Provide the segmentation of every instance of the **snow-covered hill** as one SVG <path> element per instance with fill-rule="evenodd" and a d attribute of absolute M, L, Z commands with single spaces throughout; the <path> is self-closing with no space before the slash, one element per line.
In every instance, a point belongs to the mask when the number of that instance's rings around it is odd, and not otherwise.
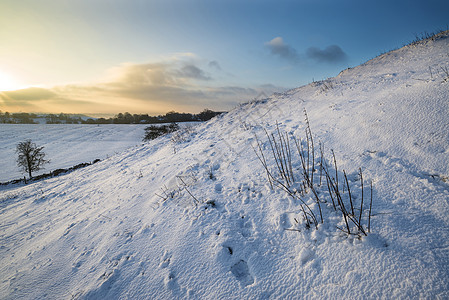
<path fill-rule="evenodd" d="M 194 132 L 186 131 L 138 146 L 91 166 L 60 177 L 2 191 L 0 197 L 0 296 L 6 299 L 116 299 L 298 299 L 309 298 L 358 299 L 377 298 L 408 299 L 412 298 L 445 299 L 449 297 L 449 127 L 449 33 L 445 32 L 437 37 L 384 54 L 360 66 L 346 70 L 336 77 L 243 105 L 224 115 L 196 127 Z M 302 138 L 303 148 L 306 128 L 304 108 L 308 115 L 316 149 L 320 140 L 328 168 L 334 175 L 335 169 L 330 149 L 334 149 L 342 191 L 344 183 L 342 170 L 346 171 L 355 207 L 355 216 L 360 214 L 361 190 L 360 167 L 365 181 L 365 204 L 370 199 L 369 183 L 373 182 L 373 205 L 369 235 L 349 235 L 343 232 L 344 219 L 333 207 L 330 190 L 323 184 L 319 187 L 320 169 L 317 164 L 314 176 L 324 221 L 308 229 L 301 210 L 303 202 L 318 216 L 318 205 L 311 191 L 293 197 L 269 182 L 266 170 L 256 154 L 264 153 L 269 170 L 276 176 L 276 166 L 265 130 L 276 137 L 277 129 L 292 143 L 292 168 L 295 178 L 301 178 L 301 165 L 292 137 Z M 362 225 L 366 230 L 369 210 L 364 204 Z"/>

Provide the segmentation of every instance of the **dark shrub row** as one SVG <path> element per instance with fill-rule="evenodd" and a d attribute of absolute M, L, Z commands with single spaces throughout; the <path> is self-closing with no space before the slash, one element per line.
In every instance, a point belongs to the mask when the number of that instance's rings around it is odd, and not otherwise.
<path fill-rule="evenodd" d="M 165 125 L 159 125 L 161 126 L 153 125 L 145 128 L 145 135 L 143 139 L 143 141 L 147 141 L 155 139 L 158 137 L 168 133 L 171 133 L 176 131 L 180 128 L 179 127 L 176 123 L 171 123 L 173 124 Z"/>

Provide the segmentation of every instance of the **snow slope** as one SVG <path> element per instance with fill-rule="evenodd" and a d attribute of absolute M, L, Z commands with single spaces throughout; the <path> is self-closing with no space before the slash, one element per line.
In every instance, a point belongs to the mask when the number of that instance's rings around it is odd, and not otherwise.
<path fill-rule="evenodd" d="M 385 54 L 332 78 L 241 106 L 226 114 L 174 137 L 166 136 L 127 150 L 96 164 L 60 177 L 2 191 L 0 197 L 0 296 L 5 299 L 176 299 L 279 299 L 330 298 L 337 299 L 410 298 L 449 299 L 449 82 L 443 70 L 449 67 L 449 40 L 447 32 L 438 37 Z M 355 202 L 360 203 L 361 186 L 357 172 L 360 166 L 366 183 L 373 181 L 373 208 L 370 234 L 365 237 L 349 236 L 335 227 L 343 227 L 343 219 L 333 210 L 329 194 L 320 189 L 324 220 L 317 228 L 307 229 L 301 216 L 300 203 L 278 188 L 271 189 L 265 171 L 254 150 L 257 136 L 266 155 L 270 170 L 276 168 L 264 130 L 276 133 L 276 120 L 281 131 L 304 138 L 304 108 L 307 112 L 315 141 L 324 143 L 326 160 L 331 163 L 330 149 L 334 149 L 339 171 L 346 170 Z M 310 192 L 301 198 L 316 212 L 317 206 Z M 299 163 L 295 159 L 294 168 L 298 174 Z"/>

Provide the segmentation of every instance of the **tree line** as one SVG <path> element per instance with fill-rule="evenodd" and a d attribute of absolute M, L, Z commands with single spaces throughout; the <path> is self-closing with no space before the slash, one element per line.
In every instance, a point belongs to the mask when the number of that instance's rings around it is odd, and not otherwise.
<path fill-rule="evenodd" d="M 147 115 L 149 114 L 131 114 L 127 112 L 118 114 L 113 118 L 108 118 L 90 119 L 86 120 L 86 123 L 91 124 L 146 124 L 169 123 L 189 122 L 196 121 L 205 121 L 209 120 L 218 115 L 224 112 L 217 112 L 207 109 L 206 109 L 201 112 L 197 114 L 185 113 L 181 113 L 173 111 L 169 112 L 164 115 L 152 116 Z"/>
<path fill-rule="evenodd" d="M 149 124 L 166 123 L 181 122 L 202 121 L 206 121 L 224 112 L 211 111 L 210 109 L 204 109 L 203 111 L 197 114 L 185 113 L 181 113 L 173 111 L 169 112 L 164 115 L 150 116 L 147 114 L 131 114 L 128 112 L 118 114 L 110 118 L 83 118 L 80 116 L 61 113 L 59 114 L 46 114 L 38 115 L 34 113 L 18 113 L 0 112 L 0 123 L 19 124 L 36 124 L 38 119 L 45 119 L 45 124 Z"/>

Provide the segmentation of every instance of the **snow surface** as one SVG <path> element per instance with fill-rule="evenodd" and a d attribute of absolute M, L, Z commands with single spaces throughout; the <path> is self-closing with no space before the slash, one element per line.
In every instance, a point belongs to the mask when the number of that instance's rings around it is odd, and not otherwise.
<path fill-rule="evenodd" d="M 15 179 L 22 178 L 25 174 L 17 166 L 16 161 L 17 155 L 15 151 L 17 144 L 27 139 L 31 139 L 37 146 L 44 146 L 43 152 L 46 154 L 46 159 L 50 159 L 50 164 L 46 164 L 43 169 L 32 174 L 36 175 L 47 173 L 52 170 L 63 168 L 68 168 L 81 163 L 91 162 L 96 159 L 103 159 L 113 155 L 119 153 L 128 148 L 141 144 L 145 133 L 144 129 L 150 125 L 136 125 L 132 124 L 122 125 L 111 124 L 99 125 L 64 124 L 0 124 L 0 182 L 4 182 Z M 199 122 L 178 123 L 181 128 L 196 126 Z M 163 124 L 154 124 L 157 126 Z"/>
<path fill-rule="evenodd" d="M 43 152 L 46 154 L 46 158 L 50 159 L 51 163 L 44 166 L 46 168 L 32 175 L 37 175 L 57 169 L 62 168 L 68 168 L 77 164 L 86 162 L 90 162 L 96 159 L 103 159 L 109 156 L 141 143 L 144 133 L 144 129 L 149 125 L 90 125 L 68 124 L 0 124 L 0 139 L 1 143 L 0 148 L 1 153 L 0 166 L 0 181 L 6 181 L 23 177 L 24 173 L 20 172 L 17 166 L 15 149 L 17 144 L 27 139 L 30 139 L 39 146 L 44 146 Z"/>
<path fill-rule="evenodd" d="M 339 76 L 240 106 L 227 114 L 174 136 L 165 136 L 122 152 L 93 165 L 62 176 L 15 188 L 4 189 L 0 196 L 0 296 L 5 299 L 265 299 L 302 299 L 307 298 L 360 299 L 386 298 L 395 299 L 449 299 L 449 83 L 442 69 L 449 67 L 449 40 L 447 32 L 438 39 L 425 41 L 382 55 L 360 66 L 343 71 Z M 300 213 L 300 204 L 280 189 L 271 189 L 264 169 L 253 149 L 257 136 L 265 150 L 270 148 L 263 129 L 274 133 L 277 121 L 281 130 L 304 138 L 304 108 L 308 114 L 314 138 L 324 144 L 326 157 L 330 162 L 330 149 L 334 149 L 339 170 L 346 170 L 356 201 L 360 201 L 360 185 L 357 174 L 360 166 L 366 182 L 373 181 L 373 214 L 370 234 L 362 238 L 347 235 L 335 227 L 342 226 L 342 219 L 333 210 L 325 190 L 320 191 L 325 222 L 316 228 L 306 229 Z M 305 195 L 304 200 L 316 209 L 312 195 Z M 270 169 L 275 164 L 266 151 Z"/>

